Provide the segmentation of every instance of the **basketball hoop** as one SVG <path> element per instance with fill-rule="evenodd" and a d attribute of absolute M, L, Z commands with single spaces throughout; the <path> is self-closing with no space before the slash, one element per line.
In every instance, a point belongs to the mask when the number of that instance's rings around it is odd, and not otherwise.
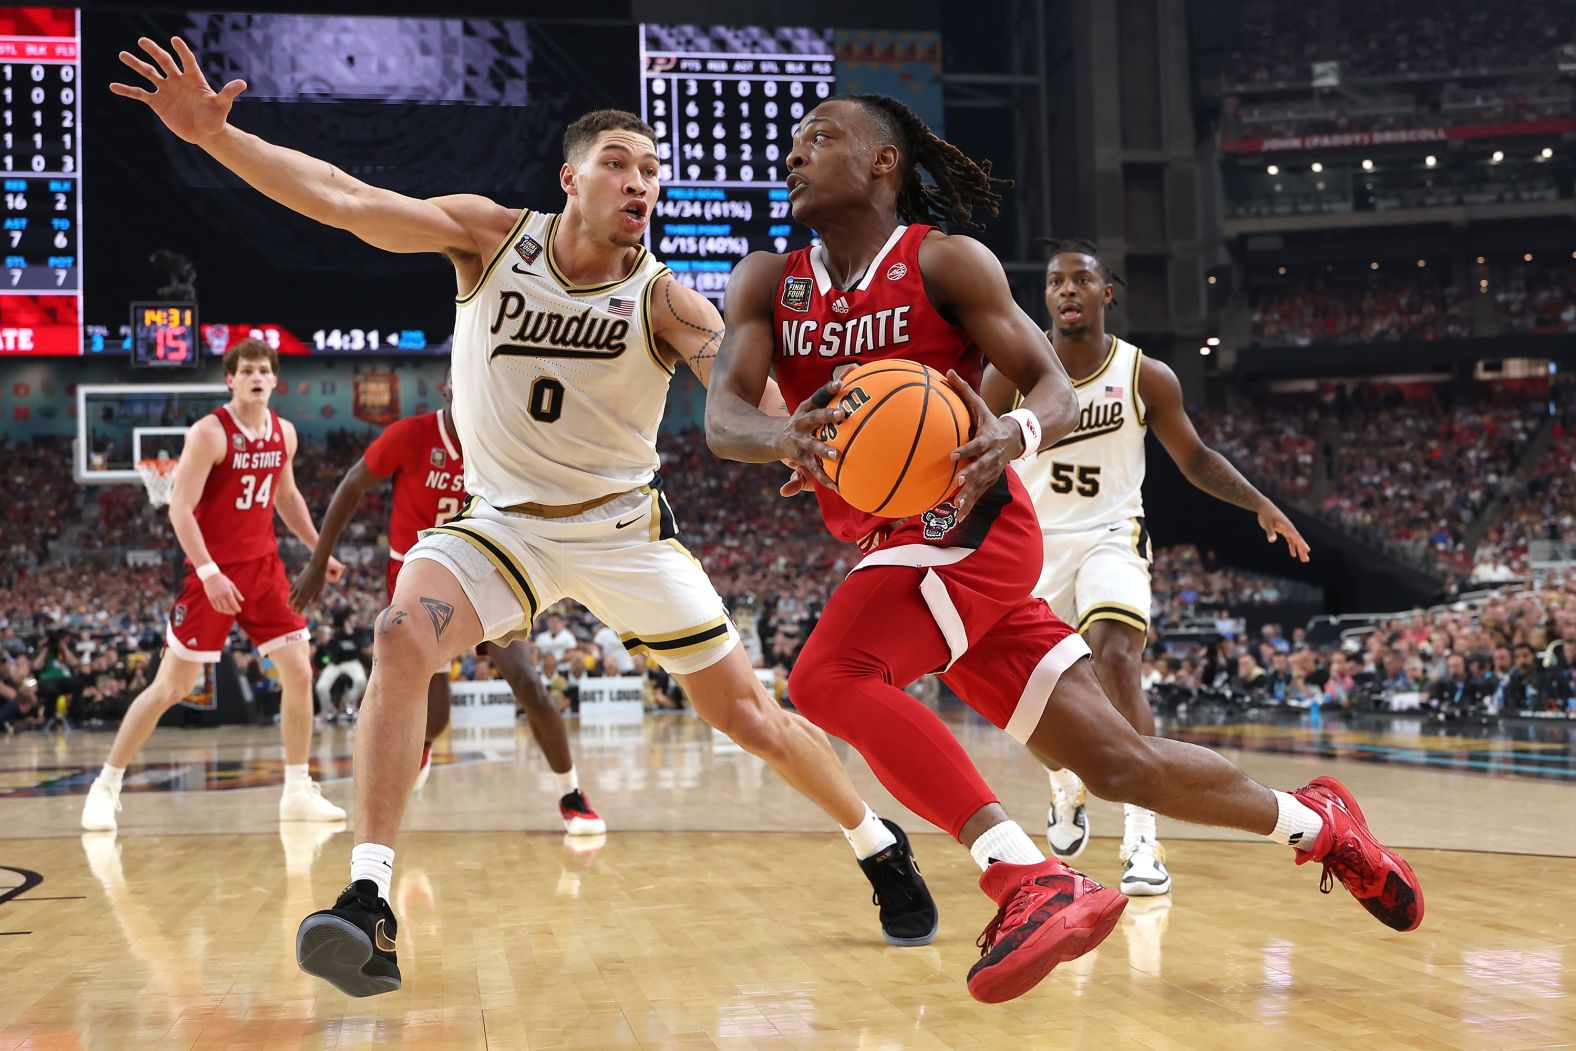
<path fill-rule="evenodd" d="M 179 461 L 167 457 L 151 458 L 137 461 L 136 469 L 146 489 L 151 505 L 155 507 L 167 506 L 170 502 L 175 469 Z"/>

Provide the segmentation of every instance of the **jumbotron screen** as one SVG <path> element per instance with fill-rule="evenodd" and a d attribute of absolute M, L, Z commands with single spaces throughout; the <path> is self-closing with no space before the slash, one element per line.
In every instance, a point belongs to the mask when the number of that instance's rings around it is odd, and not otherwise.
<path fill-rule="evenodd" d="M 142 37 L 186 39 L 214 88 L 237 77 L 249 85 L 230 113 L 233 125 L 309 154 L 376 185 L 416 196 L 477 192 L 507 205 L 556 210 L 563 127 L 589 109 L 617 106 L 640 114 L 657 130 L 664 189 L 648 233 L 651 249 L 686 283 L 719 302 L 734 264 L 752 250 L 784 251 L 811 243 L 811 232 L 792 223 L 782 182 L 792 129 L 805 112 L 837 91 L 877 91 L 899 96 L 937 128 L 941 122 L 940 35 L 816 27 L 714 26 L 242 13 L 142 12 L 0 7 L 0 175 L 4 180 L 6 259 L 0 273 L 0 354 L 131 354 L 130 305 L 189 301 L 201 308 L 196 353 L 212 357 L 245 337 L 262 338 L 287 355 L 447 354 L 453 319 L 454 272 L 439 255 L 390 255 L 290 212 L 250 189 L 200 150 L 169 133 L 145 105 L 110 93 L 109 83 L 139 81 L 116 57 Z"/>

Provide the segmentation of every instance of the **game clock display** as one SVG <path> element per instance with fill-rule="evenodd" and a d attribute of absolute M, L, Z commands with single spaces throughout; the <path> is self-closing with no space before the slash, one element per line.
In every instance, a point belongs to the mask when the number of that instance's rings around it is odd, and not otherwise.
<path fill-rule="evenodd" d="M 199 358 L 200 342 L 196 306 L 192 303 L 163 302 L 134 304 L 132 308 L 132 364 L 136 367 L 160 368 L 194 366 Z"/>

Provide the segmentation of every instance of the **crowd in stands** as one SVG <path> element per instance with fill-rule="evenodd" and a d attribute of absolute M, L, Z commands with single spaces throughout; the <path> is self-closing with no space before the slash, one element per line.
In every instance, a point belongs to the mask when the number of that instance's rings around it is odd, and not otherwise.
<path fill-rule="evenodd" d="M 1531 541 L 1552 541 L 1576 549 L 1576 405 L 1567 400 L 1551 425 L 1548 450 L 1531 475 L 1520 498 L 1508 503 L 1502 515 L 1498 517 L 1477 549 L 1472 580 L 1485 583 L 1524 578 L 1529 571 L 1529 549 Z"/>
<path fill-rule="evenodd" d="M 1568 391 L 1556 397 L 1564 414 L 1553 426 L 1547 459 L 1521 489 L 1509 483 L 1547 393 L 1489 395 L 1482 389 L 1408 389 L 1331 387 L 1319 396 L 1258 397 L 1236 411 L 1198 413 L 1199 431 L 1283 502 L 1321 512 L 1348 531 L 1415 559 L 1463 571 L 1461 541 L 1472 521 L 1499 496 L 1512 495 L 1485 546 L 1488 556 L 1523 571 L 1527 540 L 1552 536 L 1576 542 L 1576 479 L 1568 438 L 1576 421 Z M 112 723 L 145 682 L 146 669 L 161 647 L 174 569 L 166 558 L 128 566 L 126 548 L 173 556 L 176 549 L 164 512 L 148 509 L 140 487 L 78 487 L 59 481 L 69 443 L 46 441 L 10 449 L 18 491 L 34 508 L 49 504 L 56 526 L 28 538 L 36 556 L 55 539 L 54 558 L 8 559 L 0 570 L 1 721 L 16 727 L 44 724 L 57 714 Z M 857 560 L 857 552 L 825 535 L 813 497 L 780 498 L 785 470 L 776 465 L 743 465 L 716 461 L 698 431 L 663 437 L 663 482 L 688 548 L 707 565 L 758 668 L 770 669 L 778 691 L 832 590 Z M 1161 636 L 1186 621 L 1227 623 L 1246 609 L 1319 604 L 1308 586 L 1225 567 L 1197 548 L 1177 547 L 1155 553 L 1153 624 Z M 606 673 L 645 674 L 653 707 L 681 706 L 683 695 L 652 662 L 628 655 L 613 632 L 574 603 L 563 602 L 537 625 L 542 673 L 555 699 L 572 707 L 581 676 Z M 341 549 L 349 565 L 345 581 L 326 590 L 315 616 L 315 640 L 324 658 L 347 637 L 365 652 L 374 616 L 384 603 L 384 564 L 380 546 L 389 496 L 381 489 L 369 495 Z M 346 434 L 304 444 L 295 475 L 315 513 L 321 514 L 337 482 L 365 444 L 366 436 Z M 1361 655 L 1248 653 L 1270 678 L 1301 668 L 1304 684 Z M 1543 666 L 1557 631 L 1553 620 L 1536 631 L 1525 605 L 1506 608 Z M 485 657 L 467 656 L 453 668 L 456 679 L 495 676 Z M 1169 669 L 1174 682 L 1213 682 L 1196 658 L 1188 670 Z M 266 663 L 241 658 L 247 672 L 266 691 Z M 1402 647 L 1397 652 L 1403 672 L 1412 657 L 1430 658 Z M 1492 644 L 1472 635 L 1469 656 Z M 1320 418 L 1339 421 L 1334 443 Z M 299 565 L 299 546 L 286 550 L 287 560 Z M 1361 658 L 1383 665 L 1387 651 Z M 1242 653 L 1230 652 L 1231 675 Z"/>
<path fill-rule="evenodd" d="M 1467 294 L 1461 289 L 1431 279 L 1406 276 L 1379 276 L 1357 285 L 1300 285 L 1263 294 L 1252 308 L 1253 338 L 1256 343 L 1273 346 L 1360 342 L 1374 343 L 1466 337 L 1471 331 L 1462 307 Z"/>
<path fill-rule="evenodd" d="M 1270 0 L 1254 0 L 1243 5 L 1240 39 L 1224 74 L 1227 85 L 1256 86 L 1310 83 L 1312 63 L 1321 59 L 1340 60 L 1346 77 L 1453 77 L 1529 68 L 1553 72 L 1558 46 L 1569 41 L 1568 7 L 1559 0 L 1501 0 L 1492 4 L 1474 0 L 1345 0 L 1335 5 L 1289 5 Z M 1333 47 L 1324 54 L 1319 45 L 1326 38 Z"/>
<path fill-rule="evenodd" d="M 1283 279 L 1252 292 L 1250 305 L 1253 343 L 1265 346 L 1306 346 L 1324 344 L 1422 341 L 1502 334 L 1551 334 L 1576 332 L 1576 261 L 1568 260 L 1549 266 L 1520 264 L 1480 268 L 1470 277 L 1452 283 L 1436 271 L 1421 269 L 1411 273 L 1371 272 L 1356 280 L 1348 273 L 1326 280 Z M 1473 302 L 1484 296 L 1488 303 Z"/>
<path fill-rule="evenodd" d="M 1257 639 L 1225 637 L 1207 646 L 1152 646 L 1146 658 L 1143 673 L 1146 687 L 1163 702 L 1192 702 L 1202 697 L 1235 705 L 1332 706 L 1343 709 L 1371 710 L 1381 704 L 1422 710 L 1443 718 L 1576 715 L 1576 576 L 1541 590 L 1497 594 L 1473 608 L 1464 602 L 1382 619 L 1370 629 L 1325 646 L 1312 645 L 1302 627 L 1287 637 L 1277 624 L 1265 624 Z"/>
<path fill-rule="evenodd" d="M 1470 527 L 1495 500 L 1505 496 L 1518 505 L 1529 497 L 1514 473 L 1547 408 L 1548 394 L 1518 389 L 1495 390 L 1482 385 L 1401 389 L 1376 385 L 1327 387 L 1318 397 L 1287 395 L 1255 398 L 1230 412 L 1200 412 L 1197 421 L 1202 435 L 1278 497 L 1327 517 L 1343 530 L 1421 567 L 1464 573 L 1471 564 L 1462 544 Z M 1339 426 L 1320 438 L 1320 419 L 1338 421 Z"/>

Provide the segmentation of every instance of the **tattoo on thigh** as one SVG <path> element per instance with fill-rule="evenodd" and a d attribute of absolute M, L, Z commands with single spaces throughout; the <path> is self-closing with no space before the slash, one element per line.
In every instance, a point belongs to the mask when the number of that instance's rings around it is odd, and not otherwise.
<path fill-rule="evenodd" d="M 376 634 L 380 637 L 386 635 L 394 627 L 402 624 L 407 615 L 407 611 L 390 607 L 384 610 L 380 615 L 376 625 Z"/>
<path fill-rule="evenodd" d="M 436 639 L 441 639 L 442 634 L 452 619 L 454 607 L 450 604 L 434 598 L 423 597 L 419 600 L 429 614 L 433 623 Z"/>

